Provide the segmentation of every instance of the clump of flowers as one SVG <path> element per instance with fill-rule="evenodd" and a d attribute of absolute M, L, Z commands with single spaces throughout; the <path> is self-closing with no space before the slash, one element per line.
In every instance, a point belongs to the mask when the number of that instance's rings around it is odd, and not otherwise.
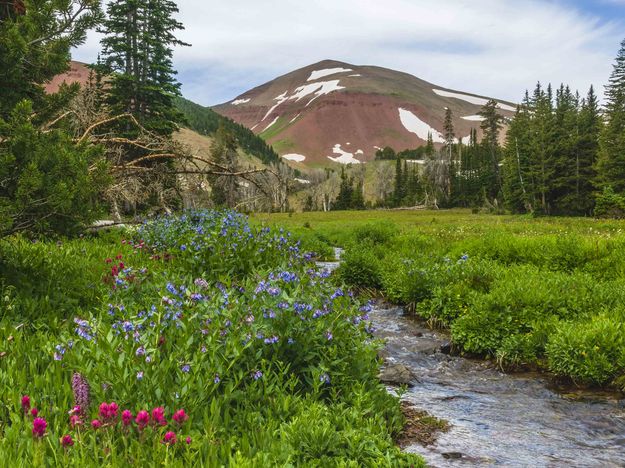
<path fill-rule="evenodd" d="M 33 421 L 32 435 L 37 438 L 42 438 L 45 434 L 46 429 L 47 427 L 47 423 L 45 419 L 37 417 Z"/>

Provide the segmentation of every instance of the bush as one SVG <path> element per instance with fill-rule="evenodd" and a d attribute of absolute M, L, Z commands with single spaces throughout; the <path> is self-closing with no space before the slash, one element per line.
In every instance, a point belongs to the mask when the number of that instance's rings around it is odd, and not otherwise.
<path fill-rule="evenodd" d="M 562 322 L 549 339 L 547 350 L 549 369 L 557 375 L 569 377 L 579 383 L 601 385 L 609 383 L 619 376 L 625 374 L 625 328 L 621 317 L 605 314 L 601 314 L 586 322 Z"/>
<path fill-rule="evenodd" d="M 366 288 L 380 288 L 382 284 L 380 269 L 380 261 L 371 247 L 365 246 L 351 249 L 345 252 L 342 257 L 342 263 L 337 271 L 342 281 L 351 286 Z"/>
<path fill-rule="evenodd" d="M 594 213 L 597 218 L 612 218 L 621 219 L 625 217 L 625 197 L 621 195 L 616 194 L 612 188 L 613 187 L 606 187 L 600 196 L 599 194 L 596 199 Z"/>

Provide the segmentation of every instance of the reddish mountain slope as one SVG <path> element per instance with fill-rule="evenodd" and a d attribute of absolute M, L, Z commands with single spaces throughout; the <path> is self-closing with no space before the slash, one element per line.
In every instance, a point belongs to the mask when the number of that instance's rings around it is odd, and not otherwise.
<path fill-rule="evenodd" d="M 450 90 L 434 85 L 408 74 L 374 66 L 357 66 L 335 61 L 326 60 L 287 74 L 242 94 L 232 101 L 214 107 L 214 110 L 248 127 L 272 144 L 275 150 L 286 159 L 303 162 L 308 165 L 326 165 L 332 162 L 355 163 L 373 159 L 377 148 L 390 146 L 397 150 L 415 148 L 425 143 L 429 131 L 433 133 L 434 142 L 441 142 L 445 107 L 452 110 L 457 137 L 467 138 L 472 128 L 479 128 L 480 122 L 477 114 L 489 98 Z M 515 104 L 499 100 L 501 113 L 508 118 L 514 114 Z"/>
<path fill-rule="evenodd" d="M 80 62 L 72 61 L 70 63 L 70 69 L 65 73 L 55 76 L 50 83 L 47 84 L 45 88 L 46 92 L 51 93 L 57 92 L 62 83 L 72 84 L 77 82 L 83 85 L 88 82 L 90 70 L 86 64 Z"/>

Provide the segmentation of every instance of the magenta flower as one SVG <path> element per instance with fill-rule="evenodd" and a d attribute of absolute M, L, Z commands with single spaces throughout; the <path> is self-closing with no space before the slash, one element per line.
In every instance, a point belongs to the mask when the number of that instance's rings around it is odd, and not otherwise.
<path fill-rule="evenodd" d="M 91 425 L 94 430 L 95 430 L 99 429 L 102 425 L 102 423 L 100 420 L 96 419 L 95 419 L 91 421 Z"/>
<path fill-rule="evenodd" d="M 192 443 L 192 440 L 190 436 L 187 436 L 185 440 L 186 444 L 189 445 Z"/>
<path fill-rule="evenodd" d="M 33 422 L 33 426 L 32 433 L 35 437 L 39 437 L 40 438 L 44 436 L 47 427 L 47 423 L 45 419 L 41 418 L 35 418 Z"/>
<path fill-rule="evenodd" d="M 30 412 L 33 417 L 37 417 L 38 415 L 38 409 L 36 408 L 32 408 Z"/>
<path fill-rule="evenodd" d="M 157 407 L 152 410 L 152 418 L 154 422 L 155 425 L 159 425 L 164 426 L 168 423 L 166 422 L 164 408 L 162 407 Z"/>
<path fill-rule="evenodd" d="M 79 415 L 77 414 L 72 414 L 69 419 L 70 427 L 73 428 L 82 425 L 82 421 Z"/>
<path fill-rule="evenodd" d="M 149 414 L 146 410 L 143 410 L 139 411 L 135 419 L 136 424 L 139 426 L 139 430 L 144 428 L 148 425 L 150 418 Z"/>
<path fill-rule="evenodd" d="M 70 447 L 74 445 L 74 442 L 71 436 L 72 435 L 64 435 L 61 439 L 61 445 L 66 448 L 66 447 Z"/>
<path fill-rule="evenodd" d="M 163 443 L 168 444 L 166 445 L 171 445 L 175 444 L 177 440 L 176 435 L 174 432 L 170 431 L 166 433 L 163 439 Z"/>
<path fill-rule="evenodd" d="M 132 423 L 133 415 L 131 411 L 129 410 L 124 410 L 122 413 L 122 422 L 124 426 L 128 426 Z"/>
<path fill-rule="evenodd" d="M 114 402 L 109 403 L 103 402 L 99 408 L 99 415 L 103 420 L 108 421 L 112 420 L 117 418 L 118 409 L 118 405 Z"/>
<path fill-rule="evenodd" d="M 30 398 L 28 395 L 24 395 L 21 400 L 21 405 L 24 412 L 25 413 L 27 413 L 30 409 L 31 403 Z"/>
<path fill-rule="evenodd" d="M 181 410 L 176 411 L 173 416 L 173 420 L 180 425 L 182 425 L 189 418 L 184 409 L 179 409 Z"/>

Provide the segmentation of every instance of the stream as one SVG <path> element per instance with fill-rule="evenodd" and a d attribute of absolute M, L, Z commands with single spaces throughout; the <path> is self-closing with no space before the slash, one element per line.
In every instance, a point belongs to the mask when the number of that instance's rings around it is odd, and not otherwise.
<path fill-rule="evenodd" d="M 615 394 L 583 392 L 572 389 L 554 389 L 548 376 L 537 374 L 507 374 L 498 370 L 492 362 L 468 359 L 441 353 L 441 347 L 449 342 L 449 337 L 442 332 L 434 331 L 404 313 L 403 308 L 379 304 L 369 313 L 376 329 L 376 335 L 387 343 L 382 355 L 387 366 L 402 364 L 415 375 L 413 384 L 402 398 L 412 405 L 450 423 L 450 431 L 440 434 L 435 444 L 425 447 L 418 444 L 407 446 L 406 451 L 418 453 L 433 467 L 491 466 L 556 467 L 625 467 L 625 400 L 619 400 Z M 338 262 L 319 263 L 320 267 L 332 270 L 338 266 Z"/>

